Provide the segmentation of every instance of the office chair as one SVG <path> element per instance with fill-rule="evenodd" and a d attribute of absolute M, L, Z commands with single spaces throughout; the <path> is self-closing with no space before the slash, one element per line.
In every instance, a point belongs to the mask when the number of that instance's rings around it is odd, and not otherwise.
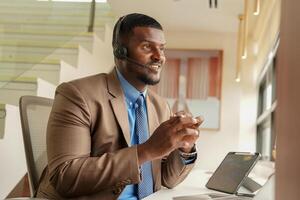
<path fill-rule="evenodd" d="M 34 96 L 21 96 L 19 103 L 21 122 L 25 152 L 29 179 L 31 195 L 33 198 L 36 194 L 39 183 L 39 179 L 44 169 L 47 164 L 46 145 L 46 132 L 49 115 L 52 107 L 53 101 L 52 99 L 42 97 Z"/>

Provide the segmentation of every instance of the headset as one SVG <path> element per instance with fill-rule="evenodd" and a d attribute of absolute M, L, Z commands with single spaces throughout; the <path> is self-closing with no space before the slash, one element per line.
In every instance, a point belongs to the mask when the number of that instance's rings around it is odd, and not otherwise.
<path fill-rule="evenodd" d="M 138 66 L 143 67 L 147 67 L 147 65 L 142 64 L 138 62 L 133 59 L 131 59 L 128 55 L 128 51 L 126 47 L 121 44 L 120 39 L 120 32 L 121 26 L 124 20 L 126 19 L 127 15 L 126 15 L 119 19 L 119 20 L 116 25 L 115 40 L 116 40 L 114 45 L 113 46 L 113 53 L 116 58 L 126 60 Z"/>
<path fill-rule="evenodd" d="M 115 33 L 115 40 L 116 40 L 114 45 L 113 48 L 113 52 L 115 57 L 119 59 L 125 59 L 127 56 L 128 52 L 126 47 L 121 44 L 120 39 L 120 32 L 121 26 L 124 20 L 127 16 L 126 14 L 125 16 L 124 16 L 120 19 L 119 20 L 117 23 Z"/>

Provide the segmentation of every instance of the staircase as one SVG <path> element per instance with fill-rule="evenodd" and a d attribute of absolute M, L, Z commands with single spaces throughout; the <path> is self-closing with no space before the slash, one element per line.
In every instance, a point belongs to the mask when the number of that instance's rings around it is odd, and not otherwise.
<path fill-rule="evenodd" d="M 73 67 L 75 71 L 78 67 L 79 49 L 83 48 L 92 54 L 93 46 L 94 36 L 103 37 L 106 25 L 114 21 L 114 16 L 110 10 L 109 4 L 103 3 L 96 3 L 96 7 L 94 29 L 94 33 L 86 32 L 88 31 L 91 3 L 39 1 L 33 0 L 5 0 L 0 2 L 0 102 L 5 104 L 7 103 L 17 105 L 18 101 L 20 95 L 29 94 L 35 94 L 37 79 L 38 77 L 56 86 L 62 81 L 63 74 L 61 74 L 62 62 Z"/>
<path fill-rule="evenodd" d="M 15 115 L 17 113 L 9 113 L 6 107 L 18 106 L 19 97 L 23 95 L 35 95 L 53 98 L 56 86 L 62 82 L 88 75 L 101 72 L 108 72 L 113 65 L 113 60 L 111 46 L 112 24 L 116 18 L 107 3 L 96 3 L 96 7 L 94 29 L 93 33 L 88 32 L 91 3 L 67 2 L 37 1 L 35 0 L 1 0 L 0 3 L 0 149 L 4 152 L 14 151 L 11 149 L 5 149 L 16 145 L 4 145 L 8 139 L 8 135 L 16 135 L 15 142 L 20 143 L 22 139 L 20 132 L 19 119 L 14 121 L 8 121 L 7 116 Z M 0 189 L 0 199 L 5 198 L 9 191 Z M 6 166 L 0 168 L 0 171 L 10 169 Z M 14 127 L 8 127 L 15 123 L 18 125 Z M 22 177 L 15 177 L 16 180 Z M 6 188 L 1 186 L 0 182 L 0 188 Z M 10 174 L 14 172 L 6 172 Z"/>

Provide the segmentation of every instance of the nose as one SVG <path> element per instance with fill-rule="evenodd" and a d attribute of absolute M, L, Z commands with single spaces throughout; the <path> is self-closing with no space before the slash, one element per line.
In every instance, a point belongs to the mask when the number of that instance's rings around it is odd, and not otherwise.
<path fill-rule="evenodd" d="M 164 51 L 158 48 L 155 48 L 153 51 L 152 55 L 151 57 L 152 61 L 159 62 L 164 62 L 165 58 Z"/>

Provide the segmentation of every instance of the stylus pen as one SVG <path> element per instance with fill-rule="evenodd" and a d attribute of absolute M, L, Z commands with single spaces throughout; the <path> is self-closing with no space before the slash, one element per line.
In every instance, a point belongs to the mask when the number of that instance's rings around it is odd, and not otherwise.
<path fill-rule="evenodd" d="M 239 196 L 250 197 L 254 197 L 255 195 L 254 194 L 242 193 L 238 193 L 235 195 Z"/>

